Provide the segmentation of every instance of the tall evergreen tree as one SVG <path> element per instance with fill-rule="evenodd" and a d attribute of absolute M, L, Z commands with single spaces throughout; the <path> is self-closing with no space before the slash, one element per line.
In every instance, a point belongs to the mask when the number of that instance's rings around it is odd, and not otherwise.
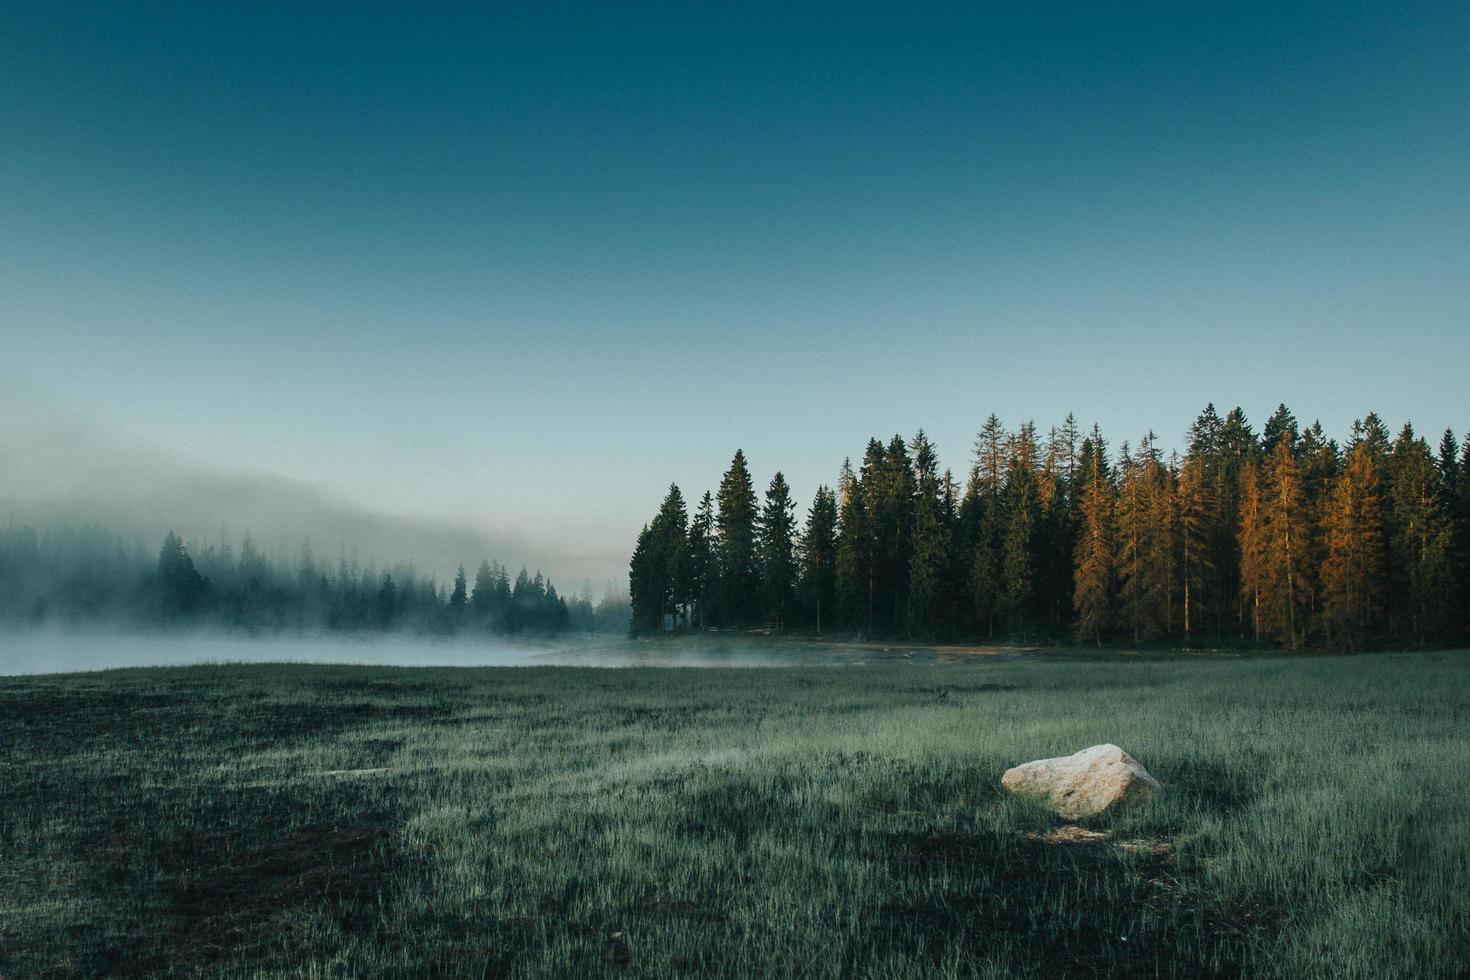
<path fill-rule="evenodd" d="M 1031 617 L 1036 585 L 1035 537 L 1040 516 L 1038 480 L 1023 450 L 1011 459 L 1008 469 L 1003 499 L 1004 522 L 1001 537 L 999 611 L 1013 631 L 1024 631 Z"/>
<path fill-rule="evenodd" d="M 391 626 L 397 618 L 401 607 L 399 601 L 397 588 L 391 574 L 385 574 L 377 595 L 377 614 L 380 625 L 384 627 Z"/>
<path fill-rule="evenodd" d="M 713 606 L 718 584 L 715 579 L 714 541 L 715 523 L 713 497 L 707 490 L 702 497 L 694 517 L 690 523 L 687 550 L 687 601 L 691 608 L 690 625 L 704 629 Z"/>
<path fill-rule="evenodd" d="M 970 609 L 977 623 L 988 636 L 994 636 L 997 618 L 1002 612 L 1002 538 L 1005 524 L 1003 495 L 1006 485 L 1011 438 L 996 415 L 991 414 L 977 436 L 971 473 L 961 507 L 961 526 L 968 552 L 965 573 Z"/>
<path fill-rule="evenodd" d="M 494 608 L 493 595 L 495 591 L 496 577 L 489 560 L 482 560 L 477 570 L 470 600 L 470 612 L 474 621 L 482 627 L 491 622 Z"/>
<path fill-rule="evenodd" d="M 688 554 L 689 534 L 687 512 L 682 492 L 676 484 L 671 484 L 658 513 L 650 524 L 657 550 L 657 583 L 660 594 L 661 615 L 672 615 L 677 626 L 680 622 L 689 597 L 688 576 Z"/>
<path fill-rule="evenodd" d="M 894 631 L 902 631 L 907 596 L 909 564 L 911 556 L 915 499 L 914 476 L 909 450 L 901 436 L 895 435 L 885 449 L 875 483 L 876 579 L 875 614 L 884 628 Z"/>
<path fill-rule="evenodd" d="M 1265 539 L 1263 546 L 1263 575 L 1259 609 L 1262 630 L 1275 639 L 1283 640 L 1296 650 L 1305 631 L 1305 617 L 1310 597 L 1306 586 L 1309 552 L 1307 532 L 1308 518 L 1300 467 L 1294 454 L 1293 442 L 1285 436 L 1277 440 L 1266 464 L 1261 497 L 1262 521 Z"/>
<path fill-rule="evenodd" d="M 794 514 L 795 506 L 783 474 L 778 471 L 769 485 L 760 518 L 757 541 L 757 566 L 760 571 L 760 593 L 763 615 L 781 628 L 791 607 L 797 579 L 797 567 L 794 544 L 796 525 Z"/>
<path fill-rule="evenodd" d="M 1330 493 L 1330 504 L 1325 511 L 1326 558 L 1321 571 L 1324 613 L 1329 641 L 1353 651 L 1360 648 L 1372 627 L 1382 601 L 1384 548 L 1378 478 L 1371 455 L 1366 446 L 1360 443 L 1351 453 L 1343 473 L 1336 481 Z"/>
<path fill-rule="evenodd" d="M 752 480 L 743 452 L 738 449 L 721 481 L 717 496 L 718 508 L 715 554 L 720 594 L 718 606 L 722 624 L 734 626 L 748 625 L 758 620 L 760 607 L 759 580 L 756 552 L 757 500 Z"/>
<path fill-rule="evenodd" d="M 909 634 L 934 638 L 941 615 L 944 592 L 944 577 L 950 561 L 950 529 L 946 520 L 938 471 L 938 457 L 933 445 L 921 429 L 914 438 L 913 447 L 915 483 L 916 490 L 912 542 L 909 552 L 907 625 Z"/>
<path fill-rule="evenodd" d="M 1444 508 L 1440 484 L 1440 471 L 1427 443 L 1414 435 L 1412 427 L 1406 424 L 1390 452 L 1389 507 L 1386 525 L 1392 566 L 1397 575 L 1394 596 L 1404 616 L 1399 629 L 1421 646 L 1447 633 L 1449 603 L 1453 601 L 1452 538 L 1454 529 Z"/>
<path fill-rule="evenodd" d="M 1294 447 L 1299 436 L 1299 430 L 1297 420 L 1283 402 L 1268 419 L 1263 428 L 1261 440 L 1261 455 L 1268 458 L 1279 441 L 1285 437 Z"/>
<path fill-rule="evenodd" d="M 864 487 L 852 470 L 849 460 L 844 460 L 837 487 L 839 514 L 838 518 L 836 591 L 840 622 L 850 628 L 861 630 L 870 629 L 872 529 L 868 517 L 870 509 L 866 500 Z"/>
<path fill-rule="evenodd" d="M 1181 596 L 1182 627 L 1186 638 L 1192 637 L 1201 622 L 1200 611 L 1209 608 L 1208 594 L 1212 583 L 1212 521 L 1215 511 L 1212 485 L 1206 478 L 1205 459 L 1191 452 L 1181 466 L 1177 482 L 1179 579 Z"/>
<path fill-rule="evenodd" d="M 838 530 L 839 514 L 836 494 L 825 484 L 818 488 L 808 514 L 799 549 L 801 599 L 812 610 L 817 634 L 823 633 L 824 615 L 830 620 L 836 592 L 838 560 Z"/>
<path fill-rule="evenodd" d="M 1074 600 L 1076 611 L 1076 636 L 1079 642 L 1091 641 L 1101 646 L 1103 631 L 1110 625 L 1111 613 L 1114 550 L 1113 529 L 1113 488 L 1104 474 L 1094 467 L 1082 492 L 1080 507 L 1080 529 L 1075 547 Z"/>
<path fill-rule="evenodd" d="M 454 582 L 453 589 L 448 601 L 448 609 L 453 621 L 456 625 L 462 622 L 465 615 L 468 603 L 467 582 L 464 568 L 461 564 L 458 569 Z"/>
<path fill-rule="evenodd" d="M 1239 589 L 1242 610 L 1249 619 L 1255 640 L 1259 642 L 1262 634 L 1261 597 L 1267 583 L 1266 558 L 1266 534 L 1260 482 L 1259 468 L 1254 460 L 1249 460 L 1241 472 L 1239 507 L 1238 544 L 1239 564 Z"/>
<path fill-rule="evenodd" d="M 166 535 L 160 550 L 157 563 L 161 584 L 165 614 L 171 617 L 185 617 L 194 614 L 203 603 L 207 589 L 207 582 L 199 573 L 184 544 L 177 534 L 170 530 Z"/>
<path fill-rule="evenodd" d="M 1256 438 L 1243 411 L 1238 406 L 1227 413 L 1220 425 L 1214 464 L 1214 492 L 1218 510 L 1215 524 L 1217 532 L 1213 561 L 1216 572 L 1217 594 L 1223 596 L 1236 591 L 1235 586 L 1244 574 L 1244 557 L 1240 550 L 1240 540 L 1235 531 L 1243 522 L 1244 488 L 1245 471 L 1248 465 L 1259 462 L 1260 453 Z M 1248 610 L 1241 599 L 1245 593 L 1238 593 L 1234 616 L 1237 626 L 1243 627 L 1247 621 Z M 1223 629 L 1227 611 L 1222 604 L 1220 625 Z M 1248 616 L 1254 620 L 1253 606 Z M 1256 475 L 1259 485 L 1259 470 Z"/>
<path fill-rule="evenodd" d="M 1151 434 L 1140 443 L 1137 453 L 1130 457 L 1125 443 L 1123 450 L 1123 466 L 1116 508 L 1116 528 L 1118 592 L 1118 608 L 1121 620 L 1133 633 L 1135 643 L 1168 630 L 1174 574 L 1173 505 L 1166 471 L 1160 462 Z"/>
<path fill-rule="evenodd" d="M 630 633 L 634 635 L 656 632 L 662 628 L 663 603 L 662 578 L 658 542 L 650 527 L 645 524 L 638 536 L 630 561 L 629 578 L 629 597 L 631 610 Z"/>

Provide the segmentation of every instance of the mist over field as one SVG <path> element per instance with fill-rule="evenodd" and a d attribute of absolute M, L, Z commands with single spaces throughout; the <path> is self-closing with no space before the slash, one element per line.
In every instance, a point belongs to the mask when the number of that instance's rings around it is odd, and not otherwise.
<path fill-rule="evenodd" d="M 170 529 L 184 539 L 218 544 L 223 537 L 237 548 L 247 532 L 266 555 L 295 557 L 306 540 L 320 559 L 334 563 L 340 556 L 385 567 L 399 561 L 412 562 L 421 574 L 449 581 L 461 564 L 472 571 L 482 559 L 494 559 L 513 570 L 523 566 L 542 569 L 567 591 L 580 590 L 586 582 L 600 595 L 608 583 L 626 579 L 626 549 L 551 528 L 512 528 L 498 524 L 492 512 L 472 521 L 440 520 L 376 510 L 309 483 L 253 471 L 247 458 L 231 471 L 197 465 L 149 444 L 147 440 L 37 400 L 0 395 L 0 528 L 31 525 L 40 533 L 52 528 L 98 525 L 153 552 Z"/>

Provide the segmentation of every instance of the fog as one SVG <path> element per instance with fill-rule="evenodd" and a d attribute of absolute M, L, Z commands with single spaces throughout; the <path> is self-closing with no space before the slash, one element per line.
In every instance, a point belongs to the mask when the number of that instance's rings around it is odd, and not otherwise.
<path fill-rule="evenodd" d="M 460 564 L 472 571 L 482 559 L 496 559 L 513 570 L 523 566 L 541 569 L 569 593 L 589 582 L 599 595 L 610 582 L 626 582 L 627 553 L 606 534 L 589 547 L 589 536 L 536 527 L 530 532 L 496 525 L 493 513 L 456 523 L 378 511 L 346 500 L 311 484 L 252 471 L 247 459 L 230 472 L 199 466 L 57 406 L 0 394 L 0 524 L 45 528 L 97 524 L 155 550 L 166 531 L 175 530 L 186 540 L 219 541 L 223 533 L 237 545 L 248 531 L 259 548 L 276 556 L 295 556 L 307 538 L 317 555 L 332 561 L 339 555 L 384 566 L 399 561 L 412 561 L 423 574 L 449 581 Z"/>
<path fill-rule="evenodd" d="M 0 676 L 78 672 L 125 668 L 230 663 L 287 663 L 427 667 L 523 667 L 530 666 L 767 668 L 797 666 L 857 666 L 880 663 L 961 664 L 997 656 L 995 651 L 858 644 L 828 644 L 735 636 L 699 638 L 693 641 L 578 638 L 566 641 L 442 640 L 399 634 L 369 637 L 322 635 L 255 636 L 214 632 L 124 633 L 47 628 L 0 631 Z M 1026 656 L 1013 651 L 1001 657 Z"/>

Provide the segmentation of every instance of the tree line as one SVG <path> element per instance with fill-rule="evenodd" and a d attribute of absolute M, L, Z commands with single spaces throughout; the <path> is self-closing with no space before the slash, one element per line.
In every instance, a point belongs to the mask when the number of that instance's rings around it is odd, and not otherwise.
<path fill-rule="evenodd" d="M 0 622 L 73 624 L 96 623 L 148 626 L 188 623 L 267 631 L 322 629 L 349 632 L 399 630 L 424 633 L 549 634 L 564 632 L 624 632 L 628 621 L 627 600 L 613 588 L 595 605 L 588 585 L 578 595 L 562 596 L 548 577 L 522 569 L 513 577 L 499 562 L 482 561 L 471 582 L 461 567 L 451 583 L 418 573 L 411 562 L 399 562 L 381 570 L 373 561 L 363 565 L 343 554 L 334 564 L 317 559 L 307 541 L 292 561 L 263 553 L 247 533 L 237 551 L 223 534 L 219 542 L 185 541 L 171 530 L 156 553 L 98 526 L 52 528 L 43 533 L 29 527 L 0 530 Z"/>
<path fill-rule="evenodd" d="M 1187 430 L 1184 453 L 1163 454 L 1153 433 L 1112 453 L 1097 425 L 1084 434 L 1072 416 L 1042 436 L 1031 421 L 1011 432 L 992 414 L 979 431 L 964 485 L 939 464 L 936 447 L 921 429 L 912 439 L 870 440 L 856 469 L 845 459 L 835 487 L 819 486 L 800 527 L 787 481 L 778 471 L 759 500 L 745 456 L 737 451 L 715 494 L 703 493 L 691 519 L 677 484 L 638 537 L 630 564 L 631 630 L 799 627 L 908 638 L 1151 643 L 1258 643 L 1357 650 L 1372 645 L 1426 645 L 1461 641 L 1470 625 L 1470 451 L 1447 429 L 1434 448 L 1406 422 L 1395 437 L 1375 413 L 1354 422 L 1345 445 L 1327 437 L 1319 422 L 1303 428 L 1282 404 L 1256 433 L 1239 407 L 1222 416 L 1210 404 Z"/>

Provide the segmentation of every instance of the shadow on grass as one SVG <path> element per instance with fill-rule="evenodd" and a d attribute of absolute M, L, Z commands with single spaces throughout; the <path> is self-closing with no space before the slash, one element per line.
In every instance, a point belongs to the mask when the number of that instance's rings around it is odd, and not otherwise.
<path fill-rule="evenodd" d="M 971 956 L 982 957 L 988 950 L 1003 948 L 1038 976 L 1235 976 L 1245 969 L 1246 945 L 1239 929 L 1199 899 L 1200 891 L 1183 878 L 1167 853 L 1129 853 L 1111 845 L 1091 842 L 1061 843 L 1018 835 L 930 830 L 891 835 L 881 848 L 900 887 L 874 920 L 869 948 L 852 950 L 853 968 L 888 946 L 940 950 L 962 936 Z"/>

